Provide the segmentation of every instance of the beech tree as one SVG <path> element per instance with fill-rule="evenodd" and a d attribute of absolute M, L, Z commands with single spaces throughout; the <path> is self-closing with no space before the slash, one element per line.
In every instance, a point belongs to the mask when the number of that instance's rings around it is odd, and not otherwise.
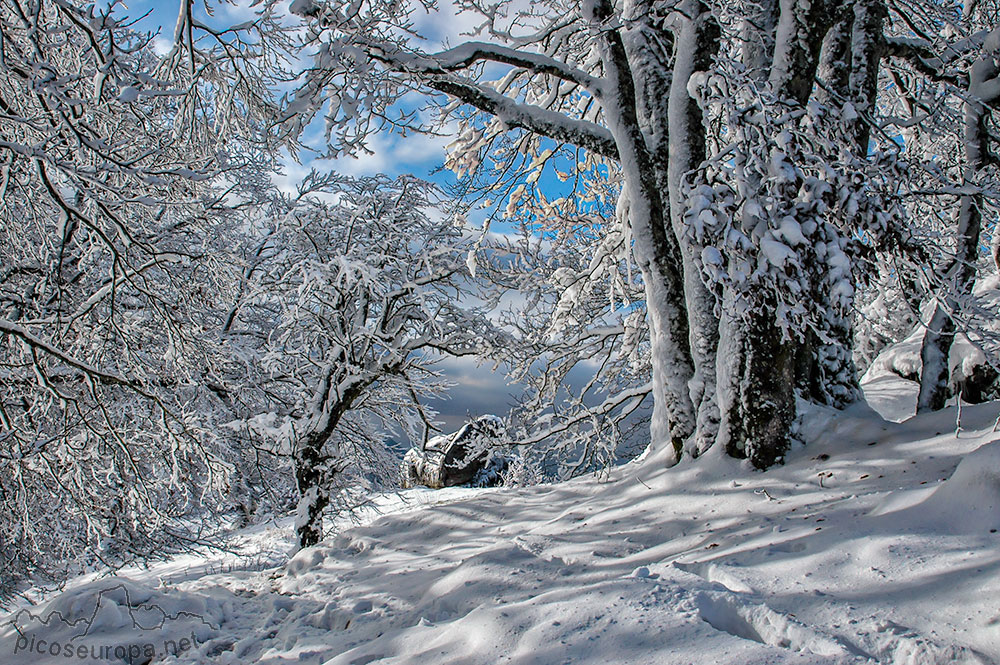
<path fill-rule="evenodd" d="M 476 36 L 437 51 L 416 33 L 410 18 L 425 5 L 374 0 L 348 3 L 299 0 L 291 5 L 309 29 L 304 42 L 316 55 L 282 118 L 293 134 L 318 113 L 324 116 L 332 153 L 359 151 L 372 131 L 431 129 L 397 103 L 417 90 L 440 108 L 442 120 L 460 126 L 448 163 L 461 174 L 495 172 L 494 196 L 513 206 L 540 206 L 537 181 L 569 149 L 576 157 L 563 174 L 575 180 L 597 171 L 617 181 L 617 212 L 643 286 L 654 406 L 650 429 L 652 450 L 667 462 L 717 445 L 763 469 L 781 459 L 793 435 L 797 395 L 839 408 L 861 397 L 853 356 L 856 294 L 891 256 L 912 268 L 933 253 L 911 230 L 921 206 L 956 182 L 954 174 L 912 158 L 897 111 L 899 104 L 914 104 L 916 117 L 909 126 L 938 123 L 954 137 L 948 114 L 927 121 L 926 98 L 962 88 L 975 126 L 991 102 L 990 82 L 970 94 L 969 57 L 982 54 L 974 79 L 993 82 L 991 46 L 981 29 L 949 3 L 919 2 L 901 6 L 876 0 L 841 2 L 591 0 L 537 3 L 525 10 L 468 0 L 457 6 L 482 17 Z M 968 223 L 957 231 L 969 247 L 977 247 Z M 946 346 L 949 332 L 937 320 L 934 337 Z"/>
<path fill-rule="evenodd" d="M 300 498 L 296 528 L 300 546 L 310 546 L 322 540 L 324 511 L 353 489 L 391 484 L 398 477 L 398 460 L 386 443 L 394 430 L 413 440 L 425 440 L 434 427 L 434 412 L 423 405 L 447 385 L 434 369 L 435 357 L 491 354 L 504 338 L 479 307 L 466 260 L 475 243 L 464 227 L 464 217 L 435 186 L 411 177 L 357 179 L 313 173 L 302 181 L 295 196 L 275 194 L 267 207 L 255 209 L 256 227 L 251 234 L 259 243 L 249 259 L 246 280 L 227 324 L 231 334 L 249 340 L 244 345 L 263 369 L 245 388 L 262 392 L 259 412 L 246 419 L 247 427 L 290 458 Z"/>
<path fill-rule="evenodd" d="M 182 12 L 172 50 L 157 56 L 149 36 L 133 31 L 115 7 L 14 0 L 0 5 L 0 504 L 1 594 L 23 575 L 59 574 L 50 568 L 78 556 L 115 565 L 135 556 L 189 544 L 197 535 L 198 516 L 224 506 L 235 455 L 217 431 L 210 386 L 228 362 L 222 350 L 217 296 L 229 291 L 234 270 L 224 250 L 231 229 L 221 213 L 225 179 L 240 170 L 245 181 L 268 168 L 253 121 L 273 112 L 266 93 L 268 75 L 252 83 L 240 76 L 259 69 L 264 46 L 237 51 L 234 47 L 269 24 L 266 17 L 221 37 Z M 280 27 L 270 25 L 270 39 L 278 39 Z"/>

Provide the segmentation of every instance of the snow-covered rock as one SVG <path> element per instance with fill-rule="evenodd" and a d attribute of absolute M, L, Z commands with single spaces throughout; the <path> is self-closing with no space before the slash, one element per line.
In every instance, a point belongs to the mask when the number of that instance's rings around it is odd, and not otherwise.
<path fill-rule="evenodd" d="M 502 419 L 493 415 L 484 415 L 470 421 L 456 432 L 431 438 L 423 447 L 412 447 L 404 456 L 401 468 L 401 485 L 406 488 L 422 485 L 435 489 L 462 485 L 478 481 L 483 485 L 496 484 L 503 461 L 496 459 L 493 454 L 504 442 L 506 430 Z"/>

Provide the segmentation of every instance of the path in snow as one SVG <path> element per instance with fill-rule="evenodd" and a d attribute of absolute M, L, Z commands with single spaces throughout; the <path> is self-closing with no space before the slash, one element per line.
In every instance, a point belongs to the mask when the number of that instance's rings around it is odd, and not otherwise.
<path fill-rule="evenodd" d="M 962 433 L 955 437 L 953 410 L 892 424 L 860 406 L 846 413 L 811 410 L 803 427 L 811 445 L 793 451 L 786 466 L 758 474 L 716 453 L 668 471 L 632 464 L 615 471 L 607 482 L 588 479 L 518 490 L 410 490 L 401 495 L 407 502 L 383 497 L 385 514 L 300 553 L 281 568 L 176 576 L 155 591 L 155 570 L 137 583 L 129 600 L 117 595 L 117 615 L 101 591 L 123 583 L 115 578 L 86 584 L 52 602 L 87 610 L 87 597 L 103 599 L 93 640 L 125 640 L 145 599 L 169 610 L 172 635 L 207 621 L 212 629 L 197 636 L 198 645 L 170 663 L 324 663 L 328 665 L 378 663 L 740 663 L 872 663 L 921 665 L 1000 662 L 1000 536 L 990 531 L 997 510 L 975 511 L 1000 494 L 997 445 L 983 449 L 946 485 L 963 456 L 995 438 L 996 403 L 964 408 Z M 41 664 L 47 659 L 23 651 L 9 661 L 16 635 L 9 624 L 0 628 L 0 662 Z M 267 533 L 288 539 L 288 525 Z"/>

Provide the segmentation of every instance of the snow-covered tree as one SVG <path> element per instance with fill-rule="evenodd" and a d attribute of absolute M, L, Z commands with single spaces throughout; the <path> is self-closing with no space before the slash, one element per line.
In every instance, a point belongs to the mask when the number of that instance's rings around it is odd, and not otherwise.
<path fill-rule="evenodd" d="M 469 272 L 468 257 L 476 239 L 468 235 L 463 218 L 433 185 L 410 177 L 354 179 L 313 173 L 300 184 L 296 196 L 276 195 L 259 217 L 253 236 L 260 239 L 230 323 L 230 335 L 246 337 L 265 370 L 257 379 L 272 410 L 247 419 L 247 426 L 291 456 L 299 495 L 297 533 L 301 546 L 313 545 L 323 537 L 323 513 L 341 490 L 395 481 L 399 461 L 386 442 L 394 431 L 420 441 L 433 427 L 433 413 L 423 406 L 426 398 L 440 393 L 445 384 L 433 367 L 439 356 L 487 355 L 498 345 L 499 333 L 480 308 Z"/>
<path fill-rule="evenodd" d="M 910 227 L 921 206 L 938 194 L 922 187 L 936 176 L 938 186 L 957 186 L 955 175 L 917 159 L 919 140 L 905 136 L 913 127 L 954 128 L 953 114 L 926 106 L 928 95 L 942 99 L 969 80 L 961 65 L 973 51 L 989 54 L 989 40 L 950 3 L 916 2 L 903 7 L 877 0 L 829 2 L 786 0 L 547 1 L 522 9 L 504 3 L 458 2 L 459 9 L 481 17 L 475 36 L 439 49 L 414 30 L 414 14 L 426 10 L 422 3 L 300 0 L 290 6 L 309 27 L 305 42 L 316 56 L 282 118 L 294 135 L 316 114 L 324 114 L 332 152 L 362 150 L 367 136 L 383 129 L 427 130 L 420 115 L 399 105 L 418 90 L 439 106 L 444 121 L 459 123 L 448 165 L 461 173 L 499 173 L 492 186 L 501 211 L 539 203 L 540 179 L 561 173 L 571 183 L 596 171 L 618 182 L 617 209 L 635 267 L 642 278 L 653 396 L 651 447 L 672 461 L 685 449 L 696 456 L 715 443 L 763 468 L 781 459 L 792 437 L 797 395 L 839 407 L 861 396 L 853 358 L 856 293 L 891 257 L 906 257 L 907 270 L 927 256 Z M 912 102 L 916 117 L 901 120 L 898 108 Z M 980 80 L 993 81 L 987 65 L 980 65 Z M 901 80 L 922 85 L 918 95 Z"/>
<path fill-rule="evenodd" d="M 486 277 L 514 294 L 501 319 L 519 341 L 505 348 L 504 359 L 514 383 L 525 387 L 525 394 L 511 416 L 520 425 L 511 431 L 515 443 L 529 448 L 526 461 L 544 469 L 548 476 L 565 477 L 608 467 L 641 452 L 648 429 L 651 384 L 648 328 L 644 325 L 645 312 L 642 283 L 631 257 L 626 226 L 615 216 L 615 185 L 595 173 L 584 192 L 551 200 L 540 190 L 525 195 L 507 217 L 519 221 L 519 233 L 494 240 L 485 254 L 492 269 Z"/>
<path fill-rule="evenodd" d="M 3 585 L 86 552 L 110 564 L 192 540 L 197 513 L 222 506 L 234 456 L 218 435 L 206 402 L 217 370 L 228 362 L 221 354 L 219 302 L 226 299 L 234 271 L 225 259 L 226 218 L 220 215 L 227 176 L 239 170 L 245 183 L 263 172 L 261 135 L 253 123 L 272 112 L 266 98 L 267 78 L 250 83 L 240 76 L 256 67 L 261 51 L 236 51 L 235 46 L 266 25 L 275 38 L 281 32 L 265 18 L 219 37 L 183 12 L 172 50 L 157 56 L 149 36 L 132 31 L 115 6 L 27 0 L 13 0 L 0 6 L 0 531 Z"/>
<path fill-rule="evenodd" d="M 957 332 L 968 319 L 962 316 L 962 302 L 972 295 L 980 259 L 984 207 L 989 212 L 983 192 L 984 181 L 995 182 L 995 160 L 992 156 L 990 126 L 992 110 L 1000 109 L 1000 26 L 985 35 L 977 35 L 978 46 L 972 49 L 972 62 L 964 73 L 965 88 L 962 104 L 964 114 L 961 152 L 963 159 L 957 178 L 962 191 L 958 196 L 958 213 L 955 222 L 954 241 L 948 262 L 939 266 L 938 279 L 941 285 L 935 294 L 921 351 L 921 378 L 917 409 L 921 411 L 942 408 L 949 396 L 951 380 L 949 353 Z M 964 9 L 963 18 L 970 21 L 975 14 L 977 3 L 969 3 Z M 999 236 L 994 232 L 994 247 Z"/>

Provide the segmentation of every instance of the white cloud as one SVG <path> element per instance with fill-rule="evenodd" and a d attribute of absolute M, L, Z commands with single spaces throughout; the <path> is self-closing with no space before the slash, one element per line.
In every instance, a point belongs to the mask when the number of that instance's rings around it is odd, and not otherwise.
<path fill-rule="evenodd" d="M 352 157 L 347 156 L 330 161 L 323 161 L 332 169 L 348 175 L 373 175 L 379 173 L 394 175 L 405 173 L 420 175 L 443 163 L 446 144 L 451 141 L 450 137 L 421 134 L 410 134 L 404 137 L 397 134 L 383 133 L 371 136 L 368 142 L 368 148 L 371 152 Z"/>
<path fill-rule="evenodd" d="M 477 28 L 483 21 L 483 17 L 477 13 L 467 11 L 459 12 L 452 0 L 442 0 L 434 12 L 423 12 L 418 8 L 414 13 L 412 17 L 416 31 L 426 39 L 424 46 L 429 49 L 441 49 L 468 39 L 468 35 Z"/>
<path fill-rule="evenodd" d="M 281 191 L 288 194 L 295 194 L 297 186 L 310 171 L 311 167 L 305 164 L 299 163 L 294 160 L 285 152 L 282 156 L 281 165 L 282 173 L 278 173 L 272 174 L 271 178 L 274 185 Z"/>

